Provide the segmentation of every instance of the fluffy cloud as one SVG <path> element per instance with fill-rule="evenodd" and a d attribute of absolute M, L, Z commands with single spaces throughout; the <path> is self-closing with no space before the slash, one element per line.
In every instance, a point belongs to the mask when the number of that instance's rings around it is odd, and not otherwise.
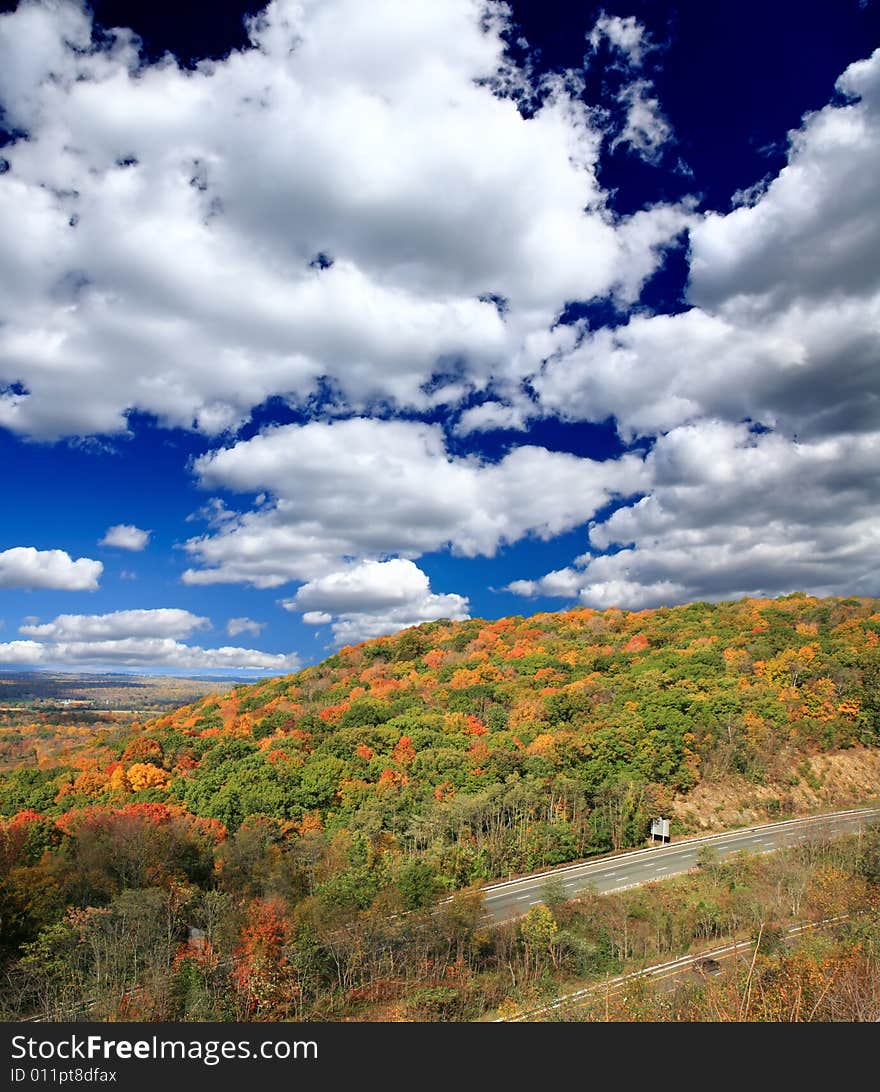
<path fill-rule="evenodd" d="M 747 204 L 726 215 L 708 213 L 692 233 L 690 297 L 695 303 L 706 308 L 724 304 L 746 294 L 766 309 L 819 300 L 826 305 L 875 293 L 880 285 L 880 224 L 877 217 L 877 190 L 872 181 L 880 170 L 880 47 L 868 58 L 851 64 L 836 82 L 838 102 L 806 116 L 801 127 L 791 133 L 788 166 Z"/>
<path fill-rule="evenodd" d="M 510 585 L 515 592 L 577 598 L 591 605 L 643 606 L 686 600 L 806 589 L 818 594 L 877 593 L 878 497 L 876 469 L 880 447 L 880 396 L 877 331 L 880 327 L 880 221 L 875 180 L 880 174 L 880 50 L 847 68 L 837 83 L 838 101 L 810 115 L 790 137 L 788 164 L 777 177 L 754 189 L 729 214 L 706 213 L 690 230 L 690 309 L 677 315 L 636 315 L 620 328 L 587 333 L 576 347 L 549 360 L 533 383 L 543 409 L 573 419 L 616 417 L 623 436 L 659 436 L 645 467 L 647 496 L 590 529 L 591 551 L 563 570 Z"/>
<path fill-rule="evenodd" d="M 214 532 L 190 540 L 186 547 L 201 566 L 186 571 L 187 583 L 245 582 L 269 588 L 291 580 L 309 581 L 341 569 L 347 558 L 378 560 L 394 553 L 410 559 L 447 546 L 463 556 L 492 555 L 499 546 L 531 534 L 545 540 L 582 523 L 614 496 L 638 493 L 643 483 L 643 460 L 635 454 L 604 463 L 530 446 L 516 448 L 495 465 L 447 455 L 441 428 L 412 422 L 353 419 L 327 424 L 317 422 L 271 428 L 252 439 L 206 455 L 194 464 L 203 486 L 245 493 L 268 493 L 272 499 L 233 520 L 224 520 Z"/>
<path fill-rule="evenodd" d="M 271 394 L 303 401 L 323 377 L 354 408 L 382 399 L 426 410 L 514 370 L 531 335 L 548 331 L 566 301 L 604 295 L 651 273 L 659 260 L 657 246 L 633 253 L 633 234 L 611 216 L 595 172 L 602 136 L 569 80 L 548 80 L 529 119 L 519 112 L 515 94 L 533 92 L 505 55 L 506 10 L 466 0 L 414 5 L 401 0 L 275 0 L 249 24 L 251 47 L 187 71 L 168 58 L 152 66 L 143 63 L 129 31 L 97 39 L 87 14 L 72 3 L 27 3 L 0 18 L 0 97 L 9 125 L 29 134 L 3 149 L 9 168 L 0 178 L 0 425 L 39 437 L 121 431 L 132 408 L 153 413 L 163 422 L 215 433 L 235 426 Z M 633 25 L 611 20 L 604 33 L 633 56 L 641 51 Z M 669 234 L 670 210 L 662 207 L 642 213 Z M 427 382 L 457 372 L 455 383 Z M 675 232 L 687 221 L 679 209 Z"/>
<path fill-rule="evenodd" d="M 422 622 L 448 618 L 456 621 L 468 617 L 468 599 L 456 594 L 436 594 L 431 591 L 428 577 L 411 560 L 393 559 L 385 562 L 368 561 L 353 565 L 302 585 L 294 596 L 281 604 L 288 610 L 302 612 L 305 624 L 324 625 L 331 623 L 337 644 L 349 644 L 396 631 Z"/>
<path fill-rule="evenodd" d="M 688 297 L 696 305 L 679 315 L 637 315 L 622 327 L 588 333 L 571 353 L 556 354 L 533 381 L 544 409 L 567 417 L 599 420 L 614 414 L 624 435 L 657 433 L 700 418 L 750 419 L 804 438 L 880 428 L 880 393 L 877 381 L 877 331 L 880 320 L 880 226 L 874 180 L 880 173 L 880 49 L 867 60 L 851 65 L 836 84 L 846 101 L 811 114 L 791 136 L 788 166 L 751 200 L 727 214 L 708 213 L 690 229 L 691 274 Z"/>
<path fill-rule="evenodd" d="M 42 551 L 32 547 L 14 547 L 0 553 L 0 587 L 76 591 L 91 591 L 97 589 L 103 566 L 102 562 L 86 558 L 72 559 L 69 554 L 61 550 Z"/>
<path fill-rule="evenodd" d="M 43 652 L 43 646 L 33 641 L 13 641 L 0 644 L 0 663 L 9 666 L 31 666 L 39 663 Z"/>
<path fill-rule="evenodd" d="M 181 609 L 160 608 L 126 610 L 100 615 L 62 614 L 47 624 L 27 623 L 20 627 L 20 632 L 29 637 L 55 641 L 79 641 L 112 640 L 122 638 L 156 637 L 177 639 L 187 637 L 197 630 L 210 628 L 209 620 Z"/>
<path fill-rule="evenodd" d="M 148 544 L 151 532 L 147 530 L 143 530 L 131 524 L 118 524 L 108 528 L 99 544 L 134 551 L 142 551 Z"/>
<path fill-rule="evenodd" d="M 754 433 L 746 426 L 713 421 L 684 426 L 659 439 L 646 464 L 653 482 L 650 494 L 631 506 L 618 509 L 608 520 L 590 527 L 590 552 L 576 559 L 572 566 L 535 580 L 515 581 L 509 589 L 520 594 L 557 596 L 597 607 L 618 606 L 632 609 L 689 600 L 778 594 L 806 588 L 817 594 L 875 594 L 880 528 L 876 516 L 880 487 L 875 470 L 880 458 L 880 434 L 846 436 L 795 444 L 774 433 Z"/>
<path fill-rule="evenodd" d="M 317 611 L 307 611 L 303 613 L 303 622 L 308 625 L 321 626 L 331 623 L 333 619 L 333 615 L 327 612 Z"/>
<path fill-rule="evenodd" d="M 459 417 L 455 430 L 458 435 L 465 436 L 475 432 L 488 431 L 501 429 L 523 431 L 527 428 L 527 411 L 525 405 L 508 405 L 495 401 L 487 401 L 464 411 Z"/>
<path fill-rule="evenodd" d="M 259 636 L 263 628 L 265 628 L 265 623 L 258 622 L 245 617 L 230 618 L 227 622 L 226 629 L 227 636 L 234 637 L 242 633 L 248 633 L 255 637 Z"/>
<path fill-rule="evenodd" d="M 59 666 L 122 666 L 184 671 L 217 670 L 256 671 L 275 673 L 297 670 L 299 663 L 298 656 L 267 653 L 257 650 L 227 646 L 209 649 L 182 643 L 181 639 L 209 626 L 208 620 L 183 610 L 169 608 L 120 611 L 104 615 L 61 615 L 48 623 L 27 622 L 19 630 L 28 640 L 0 643 L 0 663 L 12 665 Z"/>
<path fill-rule="evenodd" d="M 647 52 L 655 48 L 643 25 L 633 16 L 623 17 L 610 15 L 602 11 L 588 37 L 594 51 L 598 49 L 603 41 L 607 41 L 611 48 L 621 54 L 629 66 L 640 67 Z"/>
<path fill-rule="evenodd" d="M 212 649 L 186 645 L 169 638 L 129 638 L 112 641 L 41 643 L 34 641 L 19 641 L 0 644 L 0 663 L 24 666 L 67 666 L 90 667 L 110 666 L 190 672 L 207 670 L 256 671 L 268 674 L 280 674 L 297 670 L 301 663 L 296 655 L 271 654 L 250 649 L 228 646 Z"/>
<path fill-rule="evenodd" d="M 672 135 L 671 127 L 663 113 L 650 80 L 639 79 L 622 88 L 618 98 L 626 109 L 625 122 L 622 129 L 612 142 L 612 148 L 622 144 L 628 146 L 648 162 L 657 163 L 660 158 L 661 151 L 668 143 Z"/>
<path fill-rule="evenodd" d="M 611 142 L 612 150 L 620 145 L 626 146 L 650 163 L 658 163 L 664 148 L 672 138 L 672 129 L 662 110 L 651 80 L 640 74 L 647 55 L 658 48 L 639 21 L 633 17 L 610 16 L 602 12 L 588 38 L 592 50 L 595 54 L 606 43 L 617 60 L 614 66 L 623 74 L 623 81 L 616 94 L 617 103 L 623 110 L 623 118 Z M 615 126 L 609 122 L 609 128 L 612 132 Z"/>

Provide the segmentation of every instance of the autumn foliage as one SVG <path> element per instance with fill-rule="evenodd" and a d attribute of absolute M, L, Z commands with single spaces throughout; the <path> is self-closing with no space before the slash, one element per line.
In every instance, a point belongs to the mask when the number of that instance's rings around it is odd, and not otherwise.
<path fill-rule="evenodd" d="M 703 780 L 738 774 L 752 781 L 785 780 L 811 754 L 832 748 L 875 745 L 880 734 L 880 603 L 866 599 L 822 599 L 794 596 L 633 612 L 581 610 L 491 621 L 437 622 L 346 649 L 297 675 L 235 688 L 222 698 L 211 696 L 140 727 L 108 761 L 84 751 L 73 768 L 0 774 L 0 816 L 30 808 L 54 817 L 83 808 L 161 802 L 236 828 L 248 814 L 264 814 L 295 823 L 310 814 L 358 830 L 372 799 L 397 800 L 397 815 L 433 817 L 436 807 L 493 790 L 505 795 L 515 783 L 533 797 L 526 826 L 520 823 L 516 859 L 492 837 L 464 867 L 460 846 L 455 860 L 471 874 L 551 863 L 616 841 L 600 822 L 602 797 L 623 780 L 648 786 L 645 807 L 665 791 L 688 792 Z M 565 820 L 553 811 L 539 823 L 541 795 L 548 792 L 565 800 Z M 642 818 L 633 815 L 633 835 Z"/>
<path fill-rule="evenodd" d="M 470 885 L 644 842 L 649 819 L 711 784 L 735 784 L 742 797 L 773 783 L 777 814 L 788 808 L 785 791 L 817 786 L 810 762 L 825 752 L 875 748 L 880 740 L 880 602 L 864 598 L 822 599 L 796 595 L 634 612 L 584 609 L 492 620 L 438 621 L 348 648 L 294 675 L 241 685 L 64 755 L 64 761 L 31 761 L 0 772 L 0 907 L 6 943 L 17 959 L 38 959 L 25 945 L 45 942 L 46 967 L 59 945 L 100 947 L 115 921 L 134 922 L 130 893 L 152 891 L 154 922 L 178 917 L 167 965 L 174 966 L 175 1012 L 273 1019 L 296 1018 L 308 986 L 301 966 L 317 944 L 321 975 L 335 967 L 340 995 L 361 986 L 360 952 L 348 951 L 345 924 L 370 916 L 371 937 L 403 911 Z M 424 966 L 425 991 L 415 1010 L 442 1016 L 466 987 L 467 944 L 447 939 L 442 971 Z M 557 971 L 568 951 L 542 912 L 514 937 L 531 975 Z M 849 912 L 865 891 L 829 868 L 812 876 L 802 898 L 830 913 Z M 212 953 L 224 948 L 227 971 L 195 956 L 180 935 L 193 922 L 218 931 L 208 941 Z M 394 992 L 396 950 L 390 940 L 376 970 L 376 995 Z"/>

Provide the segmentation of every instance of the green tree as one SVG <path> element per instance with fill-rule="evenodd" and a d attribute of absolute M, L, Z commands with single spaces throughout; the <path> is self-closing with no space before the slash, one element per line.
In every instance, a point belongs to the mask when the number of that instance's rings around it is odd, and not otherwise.
<path fill-rule="evenodd" d="M 398 872 L 397 883 L 406 910 L 414 910 L 430 905 L 433 901 L 441 887 L 435 868 L 425 860 L 415 859 L 404 864 Z"/>

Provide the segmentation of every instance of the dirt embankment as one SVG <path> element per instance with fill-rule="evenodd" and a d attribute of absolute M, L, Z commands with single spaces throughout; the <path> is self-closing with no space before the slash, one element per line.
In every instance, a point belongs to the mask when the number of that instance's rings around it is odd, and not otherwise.
<path fill-rule="evenodd" d="M 673 814 L 685 832 L 727 828 L 828 809 L 855 806 L 880 797 L 880 749 L 853 748 L 844 750 L 819 754 L 796 761 L 784 780 L 769 780 L 760 785 L 736 774 L 702 782 L 688 793 L 674 798 Z"/>

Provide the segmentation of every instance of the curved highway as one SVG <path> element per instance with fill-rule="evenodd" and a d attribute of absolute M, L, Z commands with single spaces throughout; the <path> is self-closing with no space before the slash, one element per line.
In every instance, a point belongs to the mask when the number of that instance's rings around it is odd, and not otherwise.
<path fill-rule="evenodd" d="M 587 890 L 602 894 L 611 893 L 685 873 L 696 867 L 698 854 L 704 846 L 710 846 L 721 860 L 744 850 L 753 853 L 770 852 L 816 839 L 832 838 L 853 833 L 880 819 L 880 807 L 857 809 L 779 822 L 718 834 L 701 836 L 652 848 L 633 851 L 558 868 L 512 880 L 492 884 L 482 888 L 487 915 L 495 922 L 507 921 L 525 914 L 529 908 L 543 900 L 542 890 L 549 880 L 560 881 L 570 899 Z"/>

